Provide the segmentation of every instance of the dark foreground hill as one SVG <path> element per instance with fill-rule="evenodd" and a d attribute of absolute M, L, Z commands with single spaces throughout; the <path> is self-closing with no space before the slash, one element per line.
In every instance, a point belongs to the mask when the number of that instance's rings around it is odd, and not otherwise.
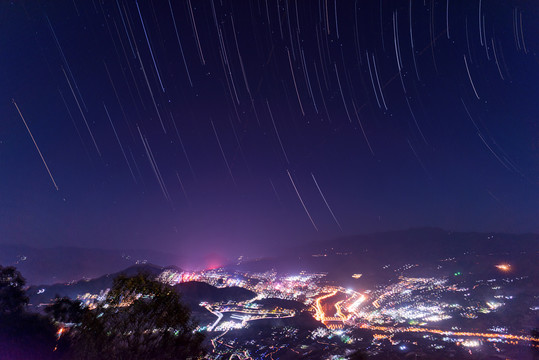
<path fill-rule="evenodd" d="M 128 276 L 133 276 L 141 273 L 145 273 L 154 276 L 158 276 L 162 271 L 172 267 L 162 267 L 151 264 L 141 264 L 128 267 L 121 271 L 105 275 L 92 279 L 85 279 L 74 282 L 66 283 L 60 283 L 49 285 L 30 286 L 27 292 L 30 299 L 30 304 L 34 306 L 41 304 L 48 303 L 55 297 L 68 297 L 74 299 L 79 295 L 83 295 L 87 293 L 96 294 L 111 288 L 113 283 L 114 278 L 121 274 Z"/>
<path fill-rule="evenodd" d="M 197 306 L 201 301 L 210 302 L 223 302 L 232 301 L 237 302 L 249 300 L 256 296 L 255 292 L 239 287 L 233 287 L 217 288 L 206 283 L 193 281 L 178 284 L 174 286 L 175 290 L 182 295 L 182 301 L 191 306 L 192 307 Z"/>
<path fill-rule="evenodd" d="M 276 298 L 265 298 L 261 299 L 256 299 L 255 303 L 260 305 L 264 308 L 271 309 L 278 307 L 288 309 L 292 309 L 298 311 L 298 312 L 306 309 L 307 307 L 306 305 L 298 301 Z"/>

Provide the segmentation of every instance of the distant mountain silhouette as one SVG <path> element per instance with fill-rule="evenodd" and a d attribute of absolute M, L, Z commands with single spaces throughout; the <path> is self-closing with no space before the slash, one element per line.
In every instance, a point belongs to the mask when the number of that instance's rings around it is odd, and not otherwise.
<path fill-rule="evenodd" d="M 514 258 L 524 266 L 520 268 L 533 271 L 533 264 L 539 250 L 539 234 L 510 234 L 496 233 L 454 232 L 436 228 L 416 228 L 407 230 L 384 232 L 344 237 L 332 240 L 307 244 L 285 252 L 282 257 L 266 258 L 243 262 L 239 265 L 230 265 L 228 269 L 246 271 L 265 271 L 269 269 L 292 273 L 304 270 L 318 272 L 327 272 L 331 275 L 328 279 L 338 279 L 342 280 L 344 276 L 349 279 L 348 285 L 352 286 L 358 281 L 365 283 L 367 277 L 373 281 L 381 281 L 395 276 L 394 268 L 406 264 L 435 264 L 441 260 L 455 257 L 462 258 L 468 254 L 467 262 L 472 260 L 469 255 L 488 257 L 488 263 L 494 265 L 499 260 Z M 369 274 L 357 281 L 350 277 L 355 273 Z M 382 267 L 387 264 L 393 265 L 386 269 Z M 490 265 L 488 269 L 495 269 Z"/>
<path fill-rule="evenodd" d="M 462 232 L 454 232 L 436 228 L 416 228 L 407 230 L 384 232 L 346 237 L 303 245 L 285 253 L 290 254 L 279 258 L 262 259 L 243 263 L 240 268 L 263 271 L 276 266 L 276 261 L 282 263 L 280 267 L 294 271 L 296 266 L 298 256 L 305 259 L 314 255 L 342 253 L 351 253 L 355 258 L 360 254 L 370 254 L 361 261 L 406 262 L 421 261 L 451 257 L 467 252 L 474 252 L 483 254 L 500 253 L 537 252 L 539 248 L 539 234 L 517 234 Z M 22 245 L 12 245 L 0 244 L 0 265 L 6 266 L 15 265 L 30 285 L 64 283 L 85 278 L 95 278 L 105 274 L 115 273 L 132 265 L 143 262 L 158 264 L 176 264 L 179 260 L 178 256 L 150 250 L 114 250 L 67 247 L 35 248 Z"/>
<path fill-rule="evenodd" d="M 539 234 L 517 234 L 495 233 L 461 232 L 448 231 L 438 228 L 425 227 L 398 231 L 393 231 L 345 237 L 329 241 L 315 243 L 303 249 L 302 253 L 346 252 L 359 253 L 370 253 L 378 257 L 383 256 L 386 261 L 392 261 L 404 258 L 409 261 L 448 257 L 460 255 L 467 251 L 480 254 L 499 253 L 518 253 L 524 251 L 535 252 L 539 251 Z"/>
<path fill-rule="evenodd" d="M 173 255 L 149 250 L 116 250 L 67 247 L 35 248 L 22 245 L 12 245 L 0 244 L 0 264 L 4 266 L 16 266 L 30 285 L 63 283 L 84 278 L 94 278 L 104 274 L 117 272 L 137 263 L 176 264 L 179 258 Z"/>

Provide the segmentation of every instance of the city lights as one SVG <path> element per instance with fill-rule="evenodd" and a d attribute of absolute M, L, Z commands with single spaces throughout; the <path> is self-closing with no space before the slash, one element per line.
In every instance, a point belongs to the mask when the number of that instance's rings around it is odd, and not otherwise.
<path fill-rule="evenodd" d="M 496 265 L 496 268 L 504 272 L 507 272 L 511 270 L 511 265 L 507 264 L 500 264 Z"/>

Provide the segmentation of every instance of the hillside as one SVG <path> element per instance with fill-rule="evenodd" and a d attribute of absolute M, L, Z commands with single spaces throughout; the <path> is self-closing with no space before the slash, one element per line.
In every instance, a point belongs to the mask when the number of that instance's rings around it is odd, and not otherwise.
<path fill-rule="evenodd" d="M 184 302 L 192 306 L 197 306 L 201 301 L 214 302 L 225 302 L 231 300 L 235 302 L 244 301 L 251 299 L 257 295 L 254 292 L 240 287 L 232 287 L 218 288 L 206 283 L 193 281 L 178 284 L 174 286 L 175 290 L 180 293 Z"/>
<path fill-rule="evenodd" d="M 133 276 L 141 273 L 145 273 L 156 276 L 169 267 L 166 268 L 151 264 L 144 264 L 140 265 L 134 265 L 116 273 L 108 274 L 92 279 L 87 280 L 85 279 L 70 283 L 60 283 L 49 285 L 30 286 L 27 292 L 30 299 L 30 305 L 37 306 L 42 303 L 49 303 L 52 298 L 67 296 L 74 299 L 78 295 L 82 295 L 88 293 L 97 294 L 100 292 L 112 287 L 114 278 L 121 274 L 128 276 Z"/>
<path fill-rule="evenodd" d="M 66 296 L 75 299 L 79 295 L 83 295 L 87 293 L 98 294 L 103 291 L 112 287 L 113 279 L 121 274 L 128 276 L 133 276 L 140 273 L 146 273 L 156 277 L 163 271 L 169 269 L 181 271 L 181 269 L 174 267 L 162 267 L 150 264 L 135 265 L 118 272 L 101 276 L 97 278 L 88 280 L 80 280 L 72 283 L 32 286 L 27 291 L 31 306 L 38 306 L 42 304 L 50 303 L 53 298 Z M 181 296 L 182 300 L 193 309 L 198 308 L 199 303 L 203 301 L 214 302 L 223 302 L 232 301 L 236 302 L 248 300 L 256 296 L 252 291 L 238 287 L 234 287 L 218 288 L 206 283 L 198 282 L 186 282 L 174 286 L 174 288 Z"/>

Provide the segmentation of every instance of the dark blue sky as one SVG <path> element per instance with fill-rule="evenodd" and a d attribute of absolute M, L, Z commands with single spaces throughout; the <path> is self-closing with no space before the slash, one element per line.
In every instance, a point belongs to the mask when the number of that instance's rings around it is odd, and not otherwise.
<path fill-rule="evenodd" d="M 2 121 L 0 129 L 0 241 L 40 246 L 145 247 L 190 254 L 229 256 L 262 254 L 303 242 L 365 232 L 423 226 L 436 226 L 456 230 L 539 232 L 539 111 L 537 103 L 539 92 L 538 25 L 539 7 L 532 2 L 382 1 L 171 1 L 69 1 L 3 2 L 0 6 L 0 114 Z M 50 176 L 12 99 L 16 102 L 50 171 Z"/>

